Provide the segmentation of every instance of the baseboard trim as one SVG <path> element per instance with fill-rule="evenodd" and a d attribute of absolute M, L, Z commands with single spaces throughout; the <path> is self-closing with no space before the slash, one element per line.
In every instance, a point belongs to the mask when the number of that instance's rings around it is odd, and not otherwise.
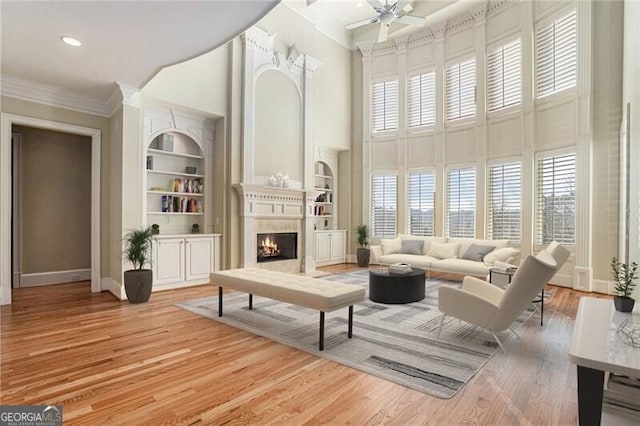
<path fill-rule="evenodd" d="M 110 277 L 102 277 L 101 282 L 101 289 L 104 291 L 108 291 L 114 295 L 117 299 L 122 300 L 126 300 L 126 295 L 123 286 L 118 283 Z"/>
<path fill-rule="evenodd" d="M 593 281 L 593 292 L 594 292 L 611 295 L 615 294 L 614 289 L 615 286 L 613 282 L 605 280 L 601 280 L 595 279 Z"/>
<path fill-rule="evenodd" d="M 85 269 L 68 270 L 28 274 L 21 274 L 20 287 L 31 287 L 54 284 L 65 283 L 80 281 L 91 281 L 91 268 Z"/>

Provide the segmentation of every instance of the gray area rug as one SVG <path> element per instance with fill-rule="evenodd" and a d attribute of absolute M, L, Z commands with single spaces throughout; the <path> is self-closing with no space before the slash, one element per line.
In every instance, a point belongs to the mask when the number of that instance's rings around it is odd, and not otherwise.
<path fill-rule="evenodd" d="M 488 332 L 448 316 L 440 337 L 436 337 L 441 314 L 437 307 L 437 290 L 440 285 L 461 286 L 460 282 L 437 280 L 426 281 L 426 297 L 422 301 L 403 305 L 389 305 L 366 301 L 354 306 L 353 339 L 347 339 L 347 308 L 325 314 L 325 351 L 318 351 L 319 311 L 254 296 L 253 311 L 248 310 L 248 294 L 235 292 L 224 295 L 224 316 L 218 317 L 218 297 L 214 296 L 187 301 L 176 305 L 185 310 L 317 355 L 436 397 L 452 398 L 498 350 L 497 344 Z M 368 291 L 368 270 L 363 270 L 321 277 L 325 279 L 364 286 Z M 513 326 L 515 330 L 534 313 L 531 307 L 521 315 Z M 499 333 L 501 340 L 510 339 L 510 333 Z"/>

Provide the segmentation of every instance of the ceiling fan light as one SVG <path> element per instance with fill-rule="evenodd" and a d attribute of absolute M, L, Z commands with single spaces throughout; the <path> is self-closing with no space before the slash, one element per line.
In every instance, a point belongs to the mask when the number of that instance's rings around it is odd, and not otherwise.
<path fill-rule="evenodd" d="M 384 12 L 386 13 L 382 13 L 379 18 L 380 22 L 381 22 L 386 25 L 390 25 L 393 20 L 395 19 L 395 15 L 393 13 L 389 12 Z"/>
<path fill-rule="evenodd" d="M 83 44 L 80 41 L 72 37 L 68 36 L 63 36 L 59 38 L 66 44 L 73 47 L 79 47 Z"/>

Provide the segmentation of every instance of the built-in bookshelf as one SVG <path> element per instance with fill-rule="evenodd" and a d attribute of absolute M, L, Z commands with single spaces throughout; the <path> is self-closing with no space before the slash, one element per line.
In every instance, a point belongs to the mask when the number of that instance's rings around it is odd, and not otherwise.
<path fill-rule="evenodd" d="M 163 227 L 178 231 L 188 232 L 196 223 L 202 229 L 204 225 L 203 220 L 204 215 L 205 195 L 204 155 L 199 145 L 191 138 L 181 132 L 166 132 L 155 137 L 147 149 L 146 166 L 146 211 L 148 224 L 159 224 L 161 231 Z"/>
<path fill-rule="evenodd" d="M 333 172 L 327 163 L 320 161 L 316 161 L 314 165 L 314 189 L 316 193 L 314 204 L 314 229 L 319 230 L 323 230 L 334 229 L 334 221 L 335 181 Z"/>

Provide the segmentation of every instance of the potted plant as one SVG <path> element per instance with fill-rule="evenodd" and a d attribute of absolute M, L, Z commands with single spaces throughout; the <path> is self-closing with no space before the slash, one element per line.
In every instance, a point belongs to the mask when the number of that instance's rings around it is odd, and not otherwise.
<path fill-rule="evenodd" d="M 135 229 L 130 231 L 126 234 L 124 239 L 125 243 L 124 256 L 127 260 L 133 264 L 134 269 L 125 271 L 124 276 L 125 292 L 130 303 L 142 303 L 148 301 L 152 290 L 152 281 L 153 277 L 151 269 L 144 269 L 145 264 L 151 265 L 151 253 L 152 243 L 155 239 L 151 226 L 140 229 Z"/>
<path fill-rule="evenodd" d="M 151 226 L 151 230 L 152 234 L 157 235 L 160 233 L 159 225 L 158 224 L 154 224 Z"/>
<path fill-rule="evenodd" d="M 617 294 L 614 298 L 614 304 L 617 311 L 624 312 L 632 312 L 635 303 L 634 299 L 630 297 L 636 284 L 633 281 L 637 278 L 636 274 L 638 266 L 635 261 L 630 264 L 619 262 L 617 257 L 614 256 L 611 263 L 612 272 L 612 276 L 616 284 L 615 289 Z"/>
<path fill-rule="evenodd" d="M 192 226 L 192 228 L 191 232 L 195 234 L 200 232 L 199 224 L 198 223 L 194 223 Z"/>
<path fill-rule="evenodd" d="M 369 242 L 369 231 L 367 225 L 358 225 L 356 231 L 357 241 L 360 247 L 357 250 L 357 262 L 359 267 L 365 267 L 369 265 L 370 259 L 370 249 L 368 248 Z"/>

